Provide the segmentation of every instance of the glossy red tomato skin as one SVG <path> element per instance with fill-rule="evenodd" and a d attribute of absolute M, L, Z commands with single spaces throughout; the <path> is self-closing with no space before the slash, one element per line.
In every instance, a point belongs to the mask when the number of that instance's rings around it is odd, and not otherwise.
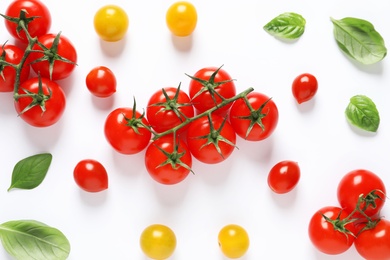
<path fill-rule="evenodd" d="M 162 165 L 168 158 L 159 148 L 171 154 L 174 150 L 174 140 L 173 135 L 165 135 L 152 142 L 147 148 L 145 154 L 145 165 L 148 172 L 151 177 L 156 181 L 161 184 L 168 185 L 172 185 L 177 184 L 185 180 L 190 172 L 190 170 L 180 165 L 176 164 L 177 168 L 175 170 L 171 164 Z M 182 157 L 180 157 L 180 161 L 184 164 L 189 168 L 193 167 L 192 166 L 192 157 L 190 152 L 186 144 L 183 140 L 176 138 L 176 144 L 178 144 L 178 153 L 184 153 Z"/>
<path fill-rule="evenodd" d="M 307 73 L 305 73 L 300 75 L 295 78 L 292 84 L 292 92 L 294 97 L 299 104 L 310 100 L 314 97 L 317 92 L 318 88 L 318 82 L 315 76 L 311 74 Z"/>
<path fill-rule="evenodd" d="M 364 169 L 357 169 L 349 172 L 343 176 L 338 185 L 337 192 L 337 197 L 341 207 L 348 213 L 352 212 L 355 208 L 357 204 L 359 196 L 361 195 L 365 196 L 374 190 L 378 190 L 377 195 L 381 197 L 381 199 L 375 199 L 376 207 L 369 206 L 365 212 L 369 217 L 373 217 L 378 215 L 383 207 L 386 199 L 386 189 L 384 184 L 380 177 L 374 173 L 368 170 Z M 362 216 L 358 213 L 354 215 L 357 217 Z M 364 207 L 363 203 L 360 208 Z"/>
<path fill-rule="evenodd" d="M 86 84 L 87 88 L 93 95 L 97 97 L 104 98 L 112 96 L 116 92 L 117 82 L 115 74 L 108 67 L 102 66 L 98 66 L 90 70 L 86 77 Z"/>
<path fill-rule="evenodd" d="M 2 72 L 2 76 L 0 76 L 0 92 L 11 92 L 14 90 L 14 86 L 16 75 L 16 70 L 9 66 L 5 66 Z M 5 51 L 5 61 L 12 64 L 16 65 L 20 63 L 24 55 L 24 51 L 20 48 L 14 45 L 8 45 L 3 46 L 0 50 L 0 57 Z M 23 68 L 20 74 L 20 84 L 27 80 L 29 76 L 30 70 L 30 65 L 24 64 Z"/>
<path fill-rule="evenodd" d="M 261 121 L 264 127 L 264 131 L 259 124 L 255 124 L 249 134 L 247 136 L 247 131 L 251 124 L 251 120 L 243 119 L 239 117 L 248 116 L 252 113 L 251 112 L 243 99 L 239 99 L 234 102 L 230 110 L 229 115 L 230 122 L 235 131 L 237 135 L 246 140 L 251 141 L 260 141 L 270 137 L 275 130 L 278 124 L 279 118 L 279 113 L 278 108 L 273 100 L 265 94 L 257 92 L 252 92 L 247 95 L 248 100 L 251 105 L 253 109 L 257 110 L 266 102 L 267 102 L 263 109 L 262 108 L 261 113 L 266 115 L 261 119 Z"/>
<path fill-rule="evenodd" d="M 206 144 L 209 140 L 206 138 L 198 138 L 210 134 L 210 123 L 208 117 L 204 116 L 192 122 L 189 127 L 186 134 L 186 138 L 189 149 L 194 157 L 198 160 L 204 163 L 209 164 L 214 164 L 219 163 L 227 159 L 231 155 L 235 148 L 236 140 L 236 135 L 232 127 L 228 121 L 225 121 L 224 125 L 220 133 L 221 136 L 233 144 L 233 145 L 227 143 L 223 141 L 218 141 L 218 145 L 221 151 L 221 155 L 218 151 L 213 143 Z M 216 114 L 212 114 L 211 117 L 214 128 L 216 130 L 220 128 L 224 120 L 223 117 Z"/>
<path fill-rule="evenodd" d="M 310 219 L 308 231 L 310 240 L 316 249 L 323 253 L 331 255 L 335 255 L 340 254 L 348 250 L 352 245 L 355 239 L 354 235 L 343 233 L 335 229 L 333 225 L 324 218 L 323 215 L 335 221 L 339 215 L 341 221 L 348 216 L 348 213 L 344 211 L 339 207 L 333 206 L 327 206 L 318 210 Z M 344 226 L 354 234 L 356 234 L 356 230 L 353 223 L 350 223 Z"/>
<path fill-rule="evenodd" d="M 85 191 L 90 192 L 99 192 L 108 189 L 108 175 L 106 170 L 104 166 L 98 161 L 91 159 L 84 159 L 77 163 L 74 169 L 73 176 L 74 174 L 74 179 L 76 183 L 79 187 Z"/>
<path fill-rule="evenodd" d="M 214 101 L 211 94 L 207 91 L 206 91 L 199 95 L 195 96 L 198 92 L 202 90 L 203 86 L 201 83 L 195 80 L 191 79 L 189 85 L 189 95 L 196 110 L 200 113 L 212 108 L 223 101 L 215 94 L 216 104 Z M 236 96 L 236 89 L 234 81 L 230 81 L 219 86 L 214 90 L 226 99 Z M 213 73 L 219 68 L 215 67 L 206 67 L 197 71 L 193 76 L 193 77 L 208 81 Z M 228 80 L 232 80 L 232 79 L 228 72 L 221 68 L 215 76 L 214 82 L 219 82 Z M 222 107 L 213 113 L 225 115 L 229 109 L 232 103 Z"/>
<path fill-rule="evenodd" d="M 69 77 L 75 68 L 76 67 L 75 63 L 77 63 L 77 53 L 76 49 L 71 41 L 64 35 L 60 35 L 60 39 L 58 45 L 57 54 L 64 58 L 65 58 L 74 63 L 74 64 L 57 60 L 54 63 L 53 71 L 51 77 L 52 80 L 60 80 Z M 32 62 L 31 65 L 32 69 L 43 77 L 50 78 L 49 63 L 47 60 L 34 63 L 33 61 L 39 59 L 44 55 L 42 53 L 32 52 L 29 57 Z M 56 36 L 57 35 L 49 33 L 41 36 L 37 40 L 43 44 L 43 45 L 50 49 Z M 40 46 L 34 44 L 33 50 L 42 50 Z"/>
<path fill-rule="evenodd" d="M 354 244 L 357 251 L 364 259 L 371 260 L 390 260 L 390 221 L 386 219 L 382 218 L 376 225 L 374 228 L 365 230 L 360 233 L 355 240 Z"/>
<path fill-rule="evenodd" d="M 298 183 L 300 178 L 301 173 L 300 168 L 297 162 L 288 160 L 284 160 L 279 162 L 272 167 L 268 175 L 268 184 L 272 191 L 276 193 L 281 194 L 287 193 L 294 189 Z"/>
<path fill-rule="evenodd" d="M 37 0 L 16 0 L 11 2 L 6 11 L 5 15 L 12 17 L 19 17 L 22 9 L 26 10 L 26 17 L 39 16 L 28 24 L 28 31 L 31 37 L 38 37 L 45 34 L 50 30 L 51 24 L 51 15 L 49 10 L 45 4 L 41 1 Z M 17 24 L 9 21 L 5 19 L 5 24 L 8 31 L 14 38 L 19 40 L 25 43 L 28 43 L 28 39 L 24 31 L 20 31 L 19 36 L 17 33 Z"/>
<path fill-rule="evenodd" d="M 126 118 L 129 119 L 133 118 L 134 114 L 134 110 L 131 108 L 122 107 L 116 109 L 109 113 L 106 119 L 104 127 L 104 132 L 106 139 L 111 146 L 118 152 L 122 154 L 135 154 L 140 152 L 146 148 L 150 141 L 151 137 L 151 132 L 147 129 L 143 127 L 138 127 L 138 133 L 130 126 L 125 123 L 127 122 Z M 144 116 L 141 120 L 144 125 L 148 126 L 149 124 L 146 118 Z M 141 116 L 141 113 L 135 110 L 135 116 L 138 120 Z"/>
<path fill-rule="evenodd" d="M 16 111 L 24 121 L 33 126 L 38 127 L 47 127 L 52 125 L 58 122 L 62 116 L 66 107 L 66 97 L 60 85 L 55 82 L 45 78 L 41 78 L 42 83 L 43 91 L 45 95 L 49 95 L 49 88 L 51 92 L 51 96 L 49 100 L 45 102 L 45 106 L 46 110 L 42 113 L 40 106 L 35 106 L 23 113 L 21 113 L 32 101 L 32 97 L 22 97 L 15 101 L 14 104 Z M 25 94 L 24 89 L 34 93 L 38 93 L 39 85 L 39 81 L 37 77 L 34 77 L 29 79 L 20 85 L 19 89 L 18 94 Z"/>
<path fill-rule="evenodd" d="M 194 116 L 194 108 L 191 104 L 191 101 L 189 97 L 185 92 L 180 89 L 173 87 L 168 87 L 163 89 L 171 100 L 173 100 L 178 90 L 179 92 L 177 98 L 176 103 L 179 104 L 178 110 L 182 116 L 178 117 L 172 109 L 165 109 L 165 107 L 161 105 L 156 106 L 156 104 L 168 102 L 162 90 L 156 91 L 149 99 L 146 110 L 146 115 L 149 122 L 152 127 L 156 132 L 160 133 L 168 130 L 180 124 L 185 121 L 185 117 L 190 118 Z M 185 131 L 186 127 L 180 129 L 178 133 Z"/>

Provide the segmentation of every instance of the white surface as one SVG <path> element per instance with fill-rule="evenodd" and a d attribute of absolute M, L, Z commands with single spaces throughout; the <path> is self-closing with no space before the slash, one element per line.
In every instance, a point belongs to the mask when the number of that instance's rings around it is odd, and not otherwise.
<path fill-rule="evenodd" d="M 353 247 L 345 254 L 338 256 L 327 256 L 316 251 L 310 243 L 307 233 L 308 222 L 313 213 L 322 206 L 337 205 L 336 188 L 341 177 L 350 170 L 364 168 L 375 172 L 389 185 L 388 163 L 390 151 L 390 114 L 389 109 L 390 85 L 389 58 L 373 66 L 362 66 L 348 59 L 338 48 L 333 37 L 330 16 L 339 19 L 349 16 L 366 19 L 373 23 L 384 39 L 390 42 L 389 18 L 385 0 L 377 1 L 367 6 L 367 1 L 317 1 L 303 0 L 257 1 L 253 0 L 233 1 L 192 1 L 198 12 L 198 24 L 193 36 L 186 38 L 173 38 L 165 25 L 165 13 L 172 1 L 102 1 L 45 1 L 52 14 L 52 32 L 60 31 L 74 43 L 79 55 L 78 66 L 71 78 L 61 81 L 67 95 L 67 108 L 61 121 L 52 127 L 41 129 L 30 127 L 15 115 L 11 94 L 0 94 L 0 173 L 0 222 L 19 219 L 35 219 L 60 229 L 71 242 L 70 259 L 145 259 L 139 247 L 139 236 L 145 227 L 156 222 L 170 226 L 176 234 L 179 243 L 172 259 L 224 259 L 218 247 L 217 236 L 221 227 L 232 222 L 241 225 L 250 233 L 251 245 L 244 260 L 271 259 L 360 259 Z M 106 115 L 116 107 L 132 106 L 133 95 L 139 108 L 144 108 L 151 93 L 165 86 L 177 86 L 181 81 L 183 90 L 187 89 L 189 79 L 184 73 L 192 74 L 202 67 L 222 65 L 236 81 L 238 91 L 251 87 L 272 97 L 279 109 L 280 117 L 278 126 L 272 137 L 262 142 L 237 141 L 239 147 L 227 161 L 216 165 L 206 165 L 196 162 L 192 166 L 197 175 L 191 175 L 182 183 L 175 186 L 163 186 L 153 181 L 146 172 L 143 162 L 143 155 L 125 156 L 114 152 L 103 136 L 103 126 Z M 46 178 L 40 186 L 33 190 L 13 190 L 7 193 L 14 164 L 20 159 L 41 152 L 52 152 L 53 161 Z M 107 3 L 117 4 L 125 8 L 131 21 L 125 41 L 116 43 L 101 42 L 95 32 L 92 23 L 95 10 Z M 344 111 L 351 96 L 364 93 L 375 102 L 380 113 L 381 123 L 378 132 L 372 136 L 352 129 L 345 120 Z M 78 161 L 87 158 L 97 159 L 104 164 L 109 173 L 109 190 L 98 194 L 82 192 L 73 181 L 73 169 Z M 273 195 L 266 182 L 268 170 L 276 163 L 286 158 L 299 162 L 302 174 L 300 182 L 295 190 L 285 195 Z M 299 40 L 291 43 L 278 40 L 261 29 L 271 18 L 288 11 L 300 13 L 307 20 L 306 31 Z M 94 98 L 85 87 L 85 76 L 90 69 L 98 64 L 110 67 L 117 76 L 118 90 L 114 97 L 109 99 Z M 296 76 L 305 72 L 313 73 L 319 81 L 319 90 L 314 100 L 298 106 L 291 93 L 291 83 Z M 6 31 L 4 24 L 0 22 L 0 42 L 13 41 Z M 11 0 L 1 0 L 0 11 L 4 12 Z M 9 259 L 5 251 L 0 248 L 0 259 Z M 389 216 L 389 205 L 385 205 L 383 214 Z"/>

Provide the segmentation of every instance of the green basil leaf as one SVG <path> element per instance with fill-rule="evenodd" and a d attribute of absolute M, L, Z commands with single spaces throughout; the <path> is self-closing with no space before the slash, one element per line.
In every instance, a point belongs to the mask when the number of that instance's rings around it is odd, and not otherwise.
<path fill-rule="evenodd" d="M 351 98 L 349 103 L 345 111 L 346 116 L 349 122 L 353 125 L 364 130 L 372 132 L 376 132 L 379 126 L 380 120 L 380 116 L 375 104 L 371 99 L 366 96 L 362 95 L 356 95 Z"/>
<path fill-rule="evenodd" d="M 304 33 L 306 22 L 306 20 L 299 14 L 291 12 L 287 12 L 282 14 L 281 14 L 273 19 L 264 26 L 263 29 L 272 35 L 280 38 L 291 39 L 296 39 L 300 37 Z"/>
<path fill-rule="evenodd" d="M 368 21 L 356 18 L 347 17 L 340 20 L 330 18 L 334 26 L 334 36 L 339 47 L 342 51 L 353 59 L 363 64 L 373 64 L 382 60 L 387 54 L 387 49 L 381 35 L 377 32 L 372 24 Z"/>
<path fill-rule="evenodd" d="M 48 153 L 42 153 L 25 158 L 18 162 L 13 169 L 12 178 L 11 184 L 8 191 L 13 188 L 28 189 L 32 189 L 40 185 L 45 177 L 51 163 L 52 159 L 52 155 Z"/>
<path fill-rule="evenodd" d="M 67 259 L 70 252 L 70 244 L 68 240 L 62 232 L 55 228 L 47 226 L 46 224 L 33 220 L 17 220 L 6 222 L 0 225 L 0 236 L 4 249 L 12 256 L 16 259 L 27 260 L 27 259 L 54 260 L 58 260 Z"/>

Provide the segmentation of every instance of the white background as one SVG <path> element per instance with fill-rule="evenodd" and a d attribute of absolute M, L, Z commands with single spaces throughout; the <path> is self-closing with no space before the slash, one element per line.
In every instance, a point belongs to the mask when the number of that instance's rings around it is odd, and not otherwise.
<path fill-rule="evenodd" d="M 225 224 L 234 223 L 244 226 L 252 241 L 244 260 L 271 259 L 360 259 L 354 248 L 339 256 L 328 256 L 316 251 L 310 243 L 307 233 L 308 222 L 314 212 L 324 206 L 337 205 L 336 190 L 338 182 L 344 174 L 360 167 L 377 173 L 389 186 L 390 122 L 389 102 L 390 92 L 389 58 L 375 65 L 364 66 L 350 60 L 338 48 L 333 37 L 333 26 L 329 17 L 340 19 L 349 16 L 370 20 L 382 37 L 390 42 L 389 19 L 386 0 L 382 0 L 369 4 L 364 0 L 324 1 L 299 0 L 261 1 L 252 0 L 232 1 L 221 0 L 207 1 L 192 1 L 198 12 L 197 28 L 191 37 L 181 38 L 172 37 L 165 24 L 165 13 L 172 1 L 165 0 L 141 1 L 78 1 L 74 0 L 62 1 L 45 1 L 52 14 L 52 33 L 61 32 L 74 43 L 78 52 L 78 66 L 70 78 L 59 82 L 65 90 L 68 103 L 62 119 L 54 126 L 42 129 L 29 126 L 17 116 L 13 106 L 12 93 L 0 94 L 0 222 L 22 219 L 34 219 L 60 229 L 71 242 L 70 260 L 89 259 L 145 259 L 139 247 L 139 236 L 146 226 L 156 223 L 168 225 L 176 233 L 178 244 L 172 259 L 224 259 L 218 247 L 217 234 Z M 150 178 L 143 163 L 144 154 L 126 156 L 114 152 L 105 139 L 103 129 L 105 118 L 113 109 L 126 106 L 132 107 L 134 95 L 139 108 L 144 108 L 150 95 L 162 87 L 182 85 L 182 90 L 187 90 L 189 79 L 184 73 L 192 74 L 205 66 L 222 66 L 235 80 L 238 92 L 250 87 L 272 97 L 279 109 L 279 123 L 272 137 L 262 142 L 250 142 L 238 139 L 238 148 L 227 161 L 216 165 L 206 165 L 195 161 L 192 169 L 197 173 L 176 186 L 162 186 Z M 45 180 L 35 190 L 13 190 L 8 193 L 13 166 L 21 159 L 40 152 L 53 153 L 53 161 Z M 126 10 L 130 20 L 129 29 L 125 40 L 115 43 L 101 42 L 93 29 L 93 17 L 98 8 L 109 3 L 118 4 Z M 368 134 L 353 128 L 346 121 L 344 111 L 351 97 L 357 94 L 368 95 L 376 104 L 381 116 L 380 128 L 376 134 Z M 73 181 L 73 169 L 77 162 L 87 158 L 97 159 L 104 164 L 109 174 L 109 189 L 101 193 L 93 194 L 82 191 Z M 268 171 L 276 163 L 285 159 L 296 160 L 301 168 L 301 179 L 295 190 L 285 195 L 274 195 L 266 183 Z M 299 40 L 291 42 L 278 40 L 264 31 L 262 26 L 282 12 L 297 12 L 306 19 L 306 31 Z M 117 92 L 111 99 L 94 98 L 85 87 L 85 77 L 90 69 L 99 65 L 109 66 L 117 76 L 118 84 Z M 294 78 L 304 72 L 312 73 L 319 81 L 319 90 L 312 101 L 298 105 L 291 94 L 291 84 Z M 14 41 L 0 22 L 0 42 Z M 1 0 L 0 12 L 4 12 L 11 0 Z M 384 205 L 383 216 L 390 215 L 390 205 Z M 0 248 L 0 259 L 9 259 L 5 251 Z"/>

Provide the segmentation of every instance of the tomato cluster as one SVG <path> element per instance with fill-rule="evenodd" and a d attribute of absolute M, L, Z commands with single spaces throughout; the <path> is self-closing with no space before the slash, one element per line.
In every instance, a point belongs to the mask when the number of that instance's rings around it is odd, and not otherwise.
<path fill-rule="evenodd" d="M 310 221 L 308 230 L 310 239 L 315 247 L 320 251 L 326 254 L 334 255 L 343 253 L 353 245 L 361 256 L 366 259 L 390 259 L 390 221 L 379 215 L 386 199 L 386 189 L 382 180 L 373 172 L 363 169 L 359 169 L 348 172 L 340 181 L 337 190 L 337 198 L 340 206 L 326 206 L 315 212 Z"/>
<path fill-rule="evenodd" d="M 14 96 L 14 104 L 16 111 L 20 116 L 24 120 L 29 124 L 36 127 L 46 127 L 54 124 L 61 118 L 66 106 L 66 98 L 63 90 L 57 81 L 69 77 L 75 68 L 77 60 L 77 53 L 75 48 L 69 39 L 65 36 L 61 34 L 54 34 L 50 33 L 51 23 L 51 15 L 47 7 L 39 0 L 21 0 L 19 1 L 13 1 L 6 10 L 4 15 L 6 27 L 11 36 L 15 38 L 18 44 L 5 44 L 1 46 L 0 67 L 0 92 L 13 92 Z M 35 73 L 30 76 L 30 69 Z"/>

